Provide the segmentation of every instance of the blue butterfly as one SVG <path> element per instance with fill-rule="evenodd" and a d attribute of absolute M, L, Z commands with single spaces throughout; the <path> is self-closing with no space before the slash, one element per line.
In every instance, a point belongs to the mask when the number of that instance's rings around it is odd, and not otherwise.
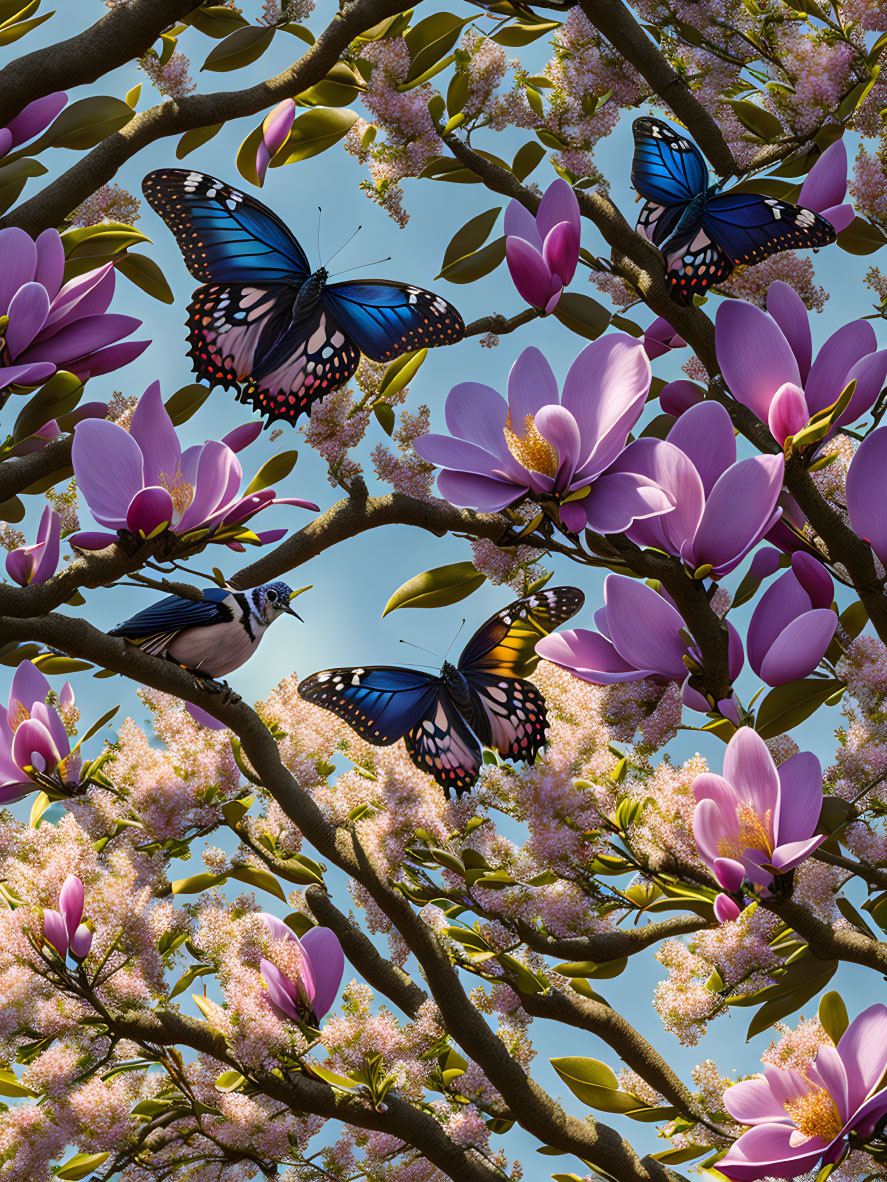
<path fill-rule="evenodd" d="M 327 284 L 328 272 L 322 267 L 312 273 L 304 250 L 280 218 L 260 202 L 216 178 L 186 169 L 161 169 L 146 175 L 142 187 L 147 200 L 173 231 L 190 273 L 202 282 L 188 308 L 188 341 L 195 374 L 211 385 L 240 386 L 239 400 L 252 403 L 270 422 L 279 418 L 294 422 L 316 402 L 351 379 L 363 353 L 374 361 L 387 361 L 411 350 L 454 343 L 464 337 L 464 324 L 458 311 L 440 296 L 403 282 L 381 280 Z"/>
<path fill-rule="evenodd" d="M 836 233 L 829 220 L 803 207 L 761 194 L 731 190 L 720 192 L 720 184 L 710 185 L 706 161 L 695 144 L 661 120 L 644 116 L 633 121 L 635 148 L 631 177 L 633 186 L 645 200 L 636 229 L 660 249 L 666 259 L 666 276 L 672 297 L 682 304 L 691 304 L 693 296 L 726 279 L 738 264 L 753 264 L 784 250 L 819 247 L 836 241 Z"/>
<path fill-rule="evenodd" d="M 376 746 L 387 746 L 403 738 L 413 764 L 432 775 L 448 796 L 452 788 L 461 797 L 476 781 L 483 761 L 482 747 L 492 747 L 508 759 L 532 761 L 544 743 L 548 723 L 544 698 L 538 689 L 526 679 L 537 665 L 536 643 L 579 611 L 584 602 L 584 594 L 574 587 L 545 590 L 513 603 L 489 619 L 468 642 L 456 666 L 445 661 L 439 676 L 401 667 L 338 668 L 314 673 L 298 686 L 301 697 L 342 717 L 364 740 Z"/>

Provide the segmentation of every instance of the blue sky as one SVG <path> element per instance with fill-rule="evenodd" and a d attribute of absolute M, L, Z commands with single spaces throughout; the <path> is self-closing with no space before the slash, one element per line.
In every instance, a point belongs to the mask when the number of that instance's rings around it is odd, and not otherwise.
<path fill-rule="evenodd" d="M 347 542 L 291 573 L 292 585 L 315 584 L 297 604 L 305 625 L 284 618 L 253 660 L 229 678 L 248 702 L 264 697 L 281 678 L 331 665 L 404 662 L 403 638 L 442 652 L 467 616 L 465 636 L 512 597 L 509 590 L 486 585 L 465 603 L 433 612 L 401 612 L 379 619 L 391 592 L 412 575 L 439 564 L 471 558 L 468 542 L 388 526 Z M 480 186 L 407 181 L 405 204 L 412 218 L 403 232 L 358 189 L 366 170 L 339 147 L 297 165 L 270 171 L 260 198 L 284 218 L 316 265 L 317 205 L 323 206 L 322 254 L 325 259 L 361 224 L 363 229 L 336 259 L 336 269 L 391 255 L 391 261 L 359 274 L 402 279 L 435 289 L 456 304 L 466 321 L 494 312 L 515 313 L 523 307 L 504 266 L 480 283 L 462 287 L 435 280 L 447 241 L 468 218 L 500 201 Z M 196 283 L 185 268 L 170 232 L 143 200 L 140 227 L 154 242 L 143 249 L 160 264 L 177 299 L 172 307 L 152 300 L 120 276 L 113 310 L 139 316 L 154 343 L 136 364 L 90 384 L 89 398 L 106 397 L 116 388 L 137 396 L 157 378 L 165 396 L 193 380 L 185 350 L 184 311 Z M 443 429 L 444 396 L 453 384 L 471 377 L 504 390 L 508 369 L 522 348 L 532 344 L 544 350 L 560 380 L 584 343 L 551 318 L 504 337 L 497 349 L 482 349 L 476 338 L 430 353 L 411 389 L 409 407 L 431 406 L 433 429 Z M 629 974 L 600 986 L 689 1082 L 689 1068 L 709 1054 L 723 1067 L 754 1070 L 766 1038 L 744 1047 L 747 1010 L 715 1023 L 713 1036 L 699 1048 L 683 1048 L 663 1030 L 649 1000 L 662 971 L 649 952 L 632 960 Z M 870 294 L 861 282 L 869 262 L 831 248 L 816 258 L 818 280 L 836 292 L 813 324 L 817 343 L 846 320 L 871 312 Z M 326 481 L 322 461 L 306 447 L 299 431 L 283 425 L 283 435 L 273 444 L 267 434 L 240 456 L 247 479 L 273 453 L 298 447 L 299 462 L 279 493 L 316 500 L 324 510 L 340 496 Z M 191 54 L 200 90 L 215 91 L 246 85 L 287 65 L 302 43 L 281 33 L 259 64 L 232 75 L 197 74 L 196 68 L 215 43 L 190 31 L 179 46 Z M 617 1065 L 616 1056 L 590 1036 L 536 1024 L 532 1027 L 541 1082 L 558 1093 L 564 1090 L 545 1064 L 549 1056 L 587 1053 Z M 229 123 L 216 138 L 182 162 L 248 189 L 234 166 L 235 151 L 259 118 Z M 631 218 L 634 199 L 628 180 L 631 150 L 630 120 L 625 118 L 596 154 L 618 204 Z M 184 445 L 218 437 L 250 415 L 220 388 L 180 433 Z M 87 721 L 99 715 L 118 696 L 138 720 L 145 714 L 130 685 L 80 674 L 72 679 Z M 154 598 L 131 587 L 92 591 L 81 613 L 101 627 L 129 615 Z M 138 195 L 142 176 L 154 168 L 177 165 L 174 139 L 151 145 L 123 167 L 114 180 Z M 142 81 L 142 111 L 158 98 L 145 74 L 128 65 L 71 94 L 102 93 L 120 95 Z M 71 6 L 14 48 L 30 49 L 74 32 L 74 14 L 99 17 L 99 3 Z M 601 576 L 558 560 L 554 582 L 580 585 L 588 597 L 584 625 L 600 599 Z M 832 710 L 795 735 L 829 763 L 838 711 Z M 844 988 L 851 1014 L 874 999 L 873 978 L 844 968 L 835 980 Z M 670 746 L 675 759 L 700 749 L 719 767 L 723 746 L 711 736 L 687 733 Z M 217 564 L 229 577 L 255 558 L 215 547 L 193 565 L 206 569 Z M 306 511 L 282 506 L 262 515 L 262 528 L 284 525 L 296 530 L 310 519 Z M 507 158 L 530 135 L 509 133 L 479 142 Z M 550 1169 L 577 1170 L 569 1159 L 543 1159 L 543 1169 L 525 1155 L 529 1178 L 542 1177 Z M 661 1150 L 652 1127 L 623 1122 L 636 1145 Z M 74 163 L 78 155 L 61 148 L 43 155 L 54 174 Z M 653 366 L 658 377 L 675 377 L 687 351 Z M 607 251 L 593 225 L 583 224 L 583 245 L 597 254 Z M 387 437 L 373 420 L 358 459 Z M 514 1154 L 530 1154 L 530 1141 L 515 1133 L 508 1138 Z M 532 177 L 544 187 L 556 175 L 545 162 Z M 572 290 L 598 295 L 579 271 Z M 524 60 L 545 60 L 538 45 L 524 52 Z M 628 313 L 645 325 L 651 317 L 644 308 Z M 462 16 L 475 10 L 456 0 L 452 9 Z M 244 5 L 245 16 L 255 19 L 259 4 Z M 569 1098 L 569 1107 L 579 1115 L 587 1112 Z M 317 32 L 321 21 L 317 13 L 308 24 Z M 89 529 L 88 510 L 80 522 Z"/>

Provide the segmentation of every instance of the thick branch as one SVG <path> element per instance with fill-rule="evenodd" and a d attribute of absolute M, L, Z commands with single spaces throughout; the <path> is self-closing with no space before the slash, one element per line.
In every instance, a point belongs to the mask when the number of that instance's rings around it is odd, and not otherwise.
<path fill-rule="evenodd" d="M 20 457 L 7 459 L 0 464 L 0 504 L 24 492 L 38 481 L 42 482 L 57 473 L 59 481 L 69 476 L 72 471 L 70 466 L 73 437 L 68 436 L 49 443 L 42 450 Z"/>
<path fill-rule="evenodd" d="M 652 1158 L 642 1158 L 608 1125 L 569 1116 L 526 1072 L 472 1004 L 446 952 L 431 929 L 414 912 L 409 902 L 388 883 L 387 875 L 361 846 L 354 834 L 332 826 L 309 795 L 301 790 L 281 759 L 277 743 L 258 715 L 242 702 L 224 701 L 199 689 L 193 678 L 173 663 L 147 656 L 133 646 L 121 646 L 82 620 L 50 615 L 28 620 L 0 617 L 0 633 L 17 640 L 40 640 L 200 706 L 232 728 L 240 738 L 245 756 L 270 792 L 316 850 L 364 886 L 409 945 L 420 964 L 447 1030 L 470 1058 L 475 1059 L 525 1129 L 542 1141 L 609 1171 L 622 1182 L 673 1182 L 681 1176 Z M 360 1124 L 349 1115 L 342 1118 Z"/>
<path fill-rule="evenodd" d="M 516 932 L 529 948 L 544 955 L 555 956 L 565 961 L 591 961 L 600 964 L 634 955 L 662 940 L 693 933 L 710 926 L 705 920 L 693 915 L 684 915 L 657 922 L 649 923 L 634 929 L 598 933 L 585 937 L 552 938 L 544 936 L 529 925 L 519 920 L 514 924 Z"/>
<path fill-rule="evenodd" d="M 725 176 L 737 172 L 737 166 L 730 149 L 715 119 L 694 95 L 686 81 L 675 71 L 625 5 L 617 0 L 579 0 L 580 6 L 588 18 L 621 55 L 641 74 L 655 95 L 667 103 L 679 120 L 687 126 L 699 146 L 718 173 Z"/>
<path fill-rule="evenodd" d="M 60 224 L 68 213 L 114 176 L 125 162 L 152 142 L 193 129 L 257 114 L 286 98 L 294 97 L 323 79 L 352 40 L 362 32 L 399 11 L 402 6 L 398 0 L 351 0 L 338 12 L 316 41 L 294 65 L 273 78 L 242 90 L 194 95 L 162 103 L 136 116 L 117 132 L 110 136 L 34 197 L 18 206 L 4 217 L 3 224 L 20 226 L 34 236 L 45 228 Z"/>
<path fill-rule="evenodd" d="M 492 333 L 498 336 L 510 333 L 537 318 L 541 314 L 534 308 L 529 308 L 510 317 L 497 313 L 482 317 L 468 324 L 465 330 L 465 337 Z"/>
<path fill-rule="evenodd" d="M 133 59 L 143 56 L 166 27 L 183 17 L 195 7 L 195 0 L 130 0 L 128 4 L 118 5 L 90 27 L 68 39 L 14 58 L 0 72 L 0 125 L 6 124 L 30 102 L 57 90 L 65 90 L 94 81 L 103 75 Z"/>
<path fill-rule="evenodd" d="M 765 906 L 779 916 L 789 926 L 805 939 L 816 956 L 823 960 L 835 959 L 859 964 L 887 976 L 887 945 L 855 930 L 836 930 L 830 925 L 820 920 L 802 905 L 791 900 L 773 900 L 763 900 Z"/>

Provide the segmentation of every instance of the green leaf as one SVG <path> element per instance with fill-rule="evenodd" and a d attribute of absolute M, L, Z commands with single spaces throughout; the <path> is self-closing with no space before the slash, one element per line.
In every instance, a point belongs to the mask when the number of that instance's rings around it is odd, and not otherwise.
<path fill-rule="evenodd" d="M 31 435 L 46 423 L 53 419 L 58 419 L 77 407 L 82 397 L 84 386 L 82 379 L 64 370 L 59 370 L 34 393 L 30 397 L 15 422 L 12 434 L 15 441 L 23 440 Z"/>
<path fill-rule="evenodd" d="M 78 1182 L 96 1171 L 110 1156 L 109 1151 L 90 1154 L 82 1153 L 77 1154 L 61 1166 L 54 1176 L 66 1182 Z"/>
<path fill-rule="evenodd" d="M 126 253 L 115 260 L 115 268 L 142 290 L 152 297 L 167 304 L 174 304 L 175 297 L 159 265 L 152 259 L 144 255 Z"/>
<path fill-rule="evenodd" d="M 565 962 L 555 966 L 554 971 L 571 978 L 579 978 L 610 979 L 619 976 L 627 966 L 627 956 L 610 961 L 598 963 L 589 961 L 571 962 Z"/>
<path fill-rule="evenodd" d="M 135 111 L 141 92 L 142 84 L 138 83 L 127 92 L 124 101 Z"/>
<path fill-rule="evenodd" d="M 53 654 L 45 654 L 34 659 L 33 664 L 47 676 L 70 673 L 93 668 L 92 662 Z"/>
<path fill-rule="evenodd" d="M 861 601 L 856 601 L 848 606 L 839 616 L 840 623 L 843 630 L 851 639 L 855 639 L 864 629 L 869 619 L 868 613 Z"/>
<path fill-rule="evenodd" d="M 405 82 L 409 83 L 417 79 L 442 58 L 452 49 L 463 27 L 472 21 L 472 17 L 462 19 L 451 13 L 443 12 L 432 14 L 422 20 L 405 34 L 405 40 L 411 56 L 411 64 Z"/>
<path fill-rule="evenodd" d="M 519 148 L 514 157 L 511 168 L 514 175 L 520 181 L 524 181 L 535 169 L 546 155 L 545 148 L 538 142 L 534 140 L 526 143 Z"/>
<path fill-rule="evenodd" d="M 457 71 L 452 77 L 447 90 L 446 101 L 446 110 L 450 117 L 462 111 L 468 99 L 470 92 L 470 79 L 467 71 Z"/>
<path fill-rule="evenodd" d="M 741 123 L 758 138 L 768 143 L 774 142 L 782 137 L 784 133 L 781 123 L 773 114 L 752 103 L 745 100 L 733 100 L 730 104 Z"/>
<path fill-rule="evenodd" d="M 362 1087 L 360 1082 L 330 1070 L 313 1062 L 304 1064 L 308 1073 L 314 1076 L 330 1086 L 347 1091 L 354 1091 Z"/>
<path fill-rule="evenodd" d="M 392 436 L 396 422 L 394 409 L 384 400 L 379 400 L 372 405 L 374 415 L 384 431 L 390 437 Z"/>
<path fill-rule="evenodd" d="M 298 452 L 293 450 L 276 454 L 262 466 L 245 491 L 244 496 L 266 489 L 285 479 L 292 471 L 298 459 Z"/>
<path fill-rule="evenodd" d="M 0 212 L 4 212 L 15 203 L 27 183 L 28 179 L 46 174 L 48 169 L 37 160 L 25 157 L 0 166 Z"/>
<path fill-rule="evenodd" d="M 493 229 L 501 211 L 501 207 L 496 206 L 473 217 L 452 236 L 445 250 L 440 273 L 437 278 L 441 277 L 448 267 L 468 255 L 475 253 L 486 241 Z"/>
<path fill-rule="evenodd" d="M 358 119 L 357 113 L 352 110 L 318 106 L 296 119 L 287 140 L 271 162 L 271 167 L 279 167 L 300 161 L 322 153 L 344 137 Z"/>
<path fill-rule="evenodd" d="M 605 1064 L 593 1058 L 566 1057 L 549 1060 L 557 1073 L 582 1103 L 606 1112 L 625 1113 L 647 1107 L 640 1098 L 620 1089 L 615 1073 Z"/>
<path fill-rule="evenodd" d="M 853 255 L 867 255 L 875 252 L 887 243 L 887 238 L 878 227 L 862 218 L 857 216 L 850 225 L 840 232 L 837 237 L 837 243 L 840 248 Z"/>
<path fill-rule="evenodd" d="M 226 823 L 232 828 L 238 824 L 246 814 L 256 797 L 249 797 L 247 798 L 240 798 L 226 802 L 222 807 L 222 813 Z"/>
<path fill-rule="evenodd" d="M 186 894 L 197 894 L 203 891 L 224 883 L 228 875 L 203 872 L 195 875 L 176 880 L 171 883 L 171 891 L 173 895 Z"/>
<path fill-rule="evenodd" d="M 490 40 L 503 47 L 522 47 L 527 45 L 561 26 L 561 21 L 542 21 L 534 24 L 520 23 L 506 26 L 493 35 Z"/>
<path fill-rule="evenodd" d="M 55 10 L 45 14 L 0 28 L 0 46 L 9 45 L 51 18 L 54 14 Z"/>
<path fill-rule="evenodd" d="M 241 865 L 233 868 L 229 873 L 229 877 L 266 891 L 286 902 L 286 895 L 277 879 L 270 871 L 263 867 L 252 865 Z"/>
<path fill-rule="evenodd" d="M 747 1042 L 773 1025 L 804 1007 L 829 981 L 839 967 L 836 961 L 820 961 L 811 955 L 801 961 L 794 962 L 790 969 L 796 964 L 804 964 L 808 961 L 812 962 L 807 980 L 796 988 L 784 992 L 765 1002 L 756 1013 L 750 1022 L 746 1035 Z"/>
<path fill-rule="evenodd" d="M 176 391 L 164 404 L 174 426 L 178 426 L 187 421 L 197 412 L 210 395 L 212 388 L 194 383 L 185 386 Z"/>
<path fill-rule="evenodd" d="M 221 72 L 239 69 L 258 60 L 269 47 L 274 36 L 274 28 L 260 26 L 246 25 L 227 35 L 210 53 L 200 69 Z"/>
<path fill-rule="evenodd" d="M 506 253 L 506 237 L 501 236 L 478 250 L 459 259 L 441 271 L 439 278 L 443 278 L 452 283 L 461 284 L 474 282 L 491 273 L 504 261 Z"/>
<path fill-rule="evenodd" d="M 201 33 L 215 39 L 223 39 L 248 23 L 241 13 L 226 6 L 220 5 L 203 5 L 196 8 L 191 12 L 184 19 Z"/>
<path fill-rule="evenodd" d="M 591 297 L 576 292 L 565 292 L 561 296 L 553 312 L 554 316 L 571 331 L 590 340 L 595 340 L 604 332 L 611 322 L 611 315 L 603 305 Z"/>
<path fill-rule="evenodd" d="M 764 740 L 773 738 L 797 726 L 811 716 L 834 694 L 845 684 L 836 678 L 810 678 L 797 680 L 775 687 L 764 698 L 759 708 L 755 722 L 755 729 Z"/>
<path fill-rule="evenodd" d="M 386 369 L 379 387 L 378 392 L 380 397 L 387 397 L 399 392 L 411 382 L 426 358 L 428 351 L 427 347 L 419 350 L 406 354 L 392 362 Z"/>
<path fill-rule="evenodd" d="M 33 1097 L 39 1094 L 20 1083 L 14 1074 L 10 1069 L 0 1070 L 0 1095 L 11 1097 Z"/>
<path fill-rule="evenodd" d="M 216 136 L 225 124 L 212 124 L 185 132 L 180 139 L 176 148 L 176 159 L 181 160 L 191 152 L 202 146 Z"/>
<path fill-rule="evenodd" d="M 183 992 L 198 978 L 213 972 L 213 967 L 206 965 L 194 965 L 189 968 L 176 983 L 170 992 L 169 997 L 171 999 Z"/>
<path fill-rule="evenodd" d="M 343 62 L 337 62 L 319 83 L 296 96 L 295 101 L 299 106 L 346 107 L 365 88 L 361 77 L 349 66 Z"/>
<path fill-rule="evenodd" d="M 40 150 L 44 147 L 66 148 L 79 151 L 92 148 L 127 124 L 134 116 L 133 110 L 124 100 L 108 95 L 87 96 L 68 105 L 57 117 L 36 143 L 29 150 Z"/>
<path fill-rule="evenodd" d="M 486 577 L 477 570 L 473 563 L 466 561 L 446 565 L 426 571 L 414 577 L 401 586 L 390 598 L 382 614 L 382 619 L 391 612 L 405 607 L 416 608 L 435 608 L 454 604 L 466 598 L 482 585 Z"/>
<path fill-rule="evenodd" d="M 12 523 L 16 523 L 23 520 L 26 512 L 25 506 L 19 497 L 15 496 L 5 501 L 0 502 L 0 521 L 4 521 Z M 33 646 L 35 653 L 39 651 L 38 646 Z"/>
<path fill-rule="evenodd" d="M 215 1086 L 219 1091 L 229 1092 L 237 1090 L 246 1082 L 246 1078 L 236 1070 L 229 1070 L 222 1073 L 215 1082 Z"/>
<path fill-rule="evenodd" d="M 106 724 L 110 722 L 121 708 L 119 704 L 107 711 L 89 727 L 85 733 L 78 740 L 77 746 L 79 747 L 97 734 Z"/>
<path fill-rule="evenodd" d="M 837 991 L 828 991 L 820 1000 L 818 1011 L 819 1020 L 824 1030 L 836 1045 L 849 1026 L 849 1017 L 847 1009 L 842 997 Z"/>

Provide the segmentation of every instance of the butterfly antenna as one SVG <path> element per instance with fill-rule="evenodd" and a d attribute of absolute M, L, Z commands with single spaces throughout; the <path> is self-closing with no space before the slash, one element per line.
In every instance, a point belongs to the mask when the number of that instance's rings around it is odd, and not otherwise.
<path fill-rule="evenodd" d="M 466 618 L 463 618 L 458 630 L 451 641 L 444 658 L 445 661 L 449 655 L 449 653 L 459 636 L 466 622 Z"/>
<path fill-rule="evenodd" d="M 320 231 L 322 208 L 318 205 L 317 234 L 317 257 L 319 261 L 321 257 L 321 248 Z"/>
<path fill-rule="evenodd" d="M 438 658 L 439 655 L 431 650 L 407 640 L 402 639 L 398 642 L 425 652 Z"/>
<path fill-rule="evenodd" d="M 348 245 L 361 230 L 363 226 L 359 225 L 356 229 L 330 257 L 324 265 L 328 266 L 331 261 Z"/>
<path fill-rule="evenodd" d="M 386 256 L 388 257 L 347 268 L 339 272 L 333 273 L 329 278 L 333 278 L 351 271 L 361 269 L 383 263 L 391 260 L 392 256 Z"/>

